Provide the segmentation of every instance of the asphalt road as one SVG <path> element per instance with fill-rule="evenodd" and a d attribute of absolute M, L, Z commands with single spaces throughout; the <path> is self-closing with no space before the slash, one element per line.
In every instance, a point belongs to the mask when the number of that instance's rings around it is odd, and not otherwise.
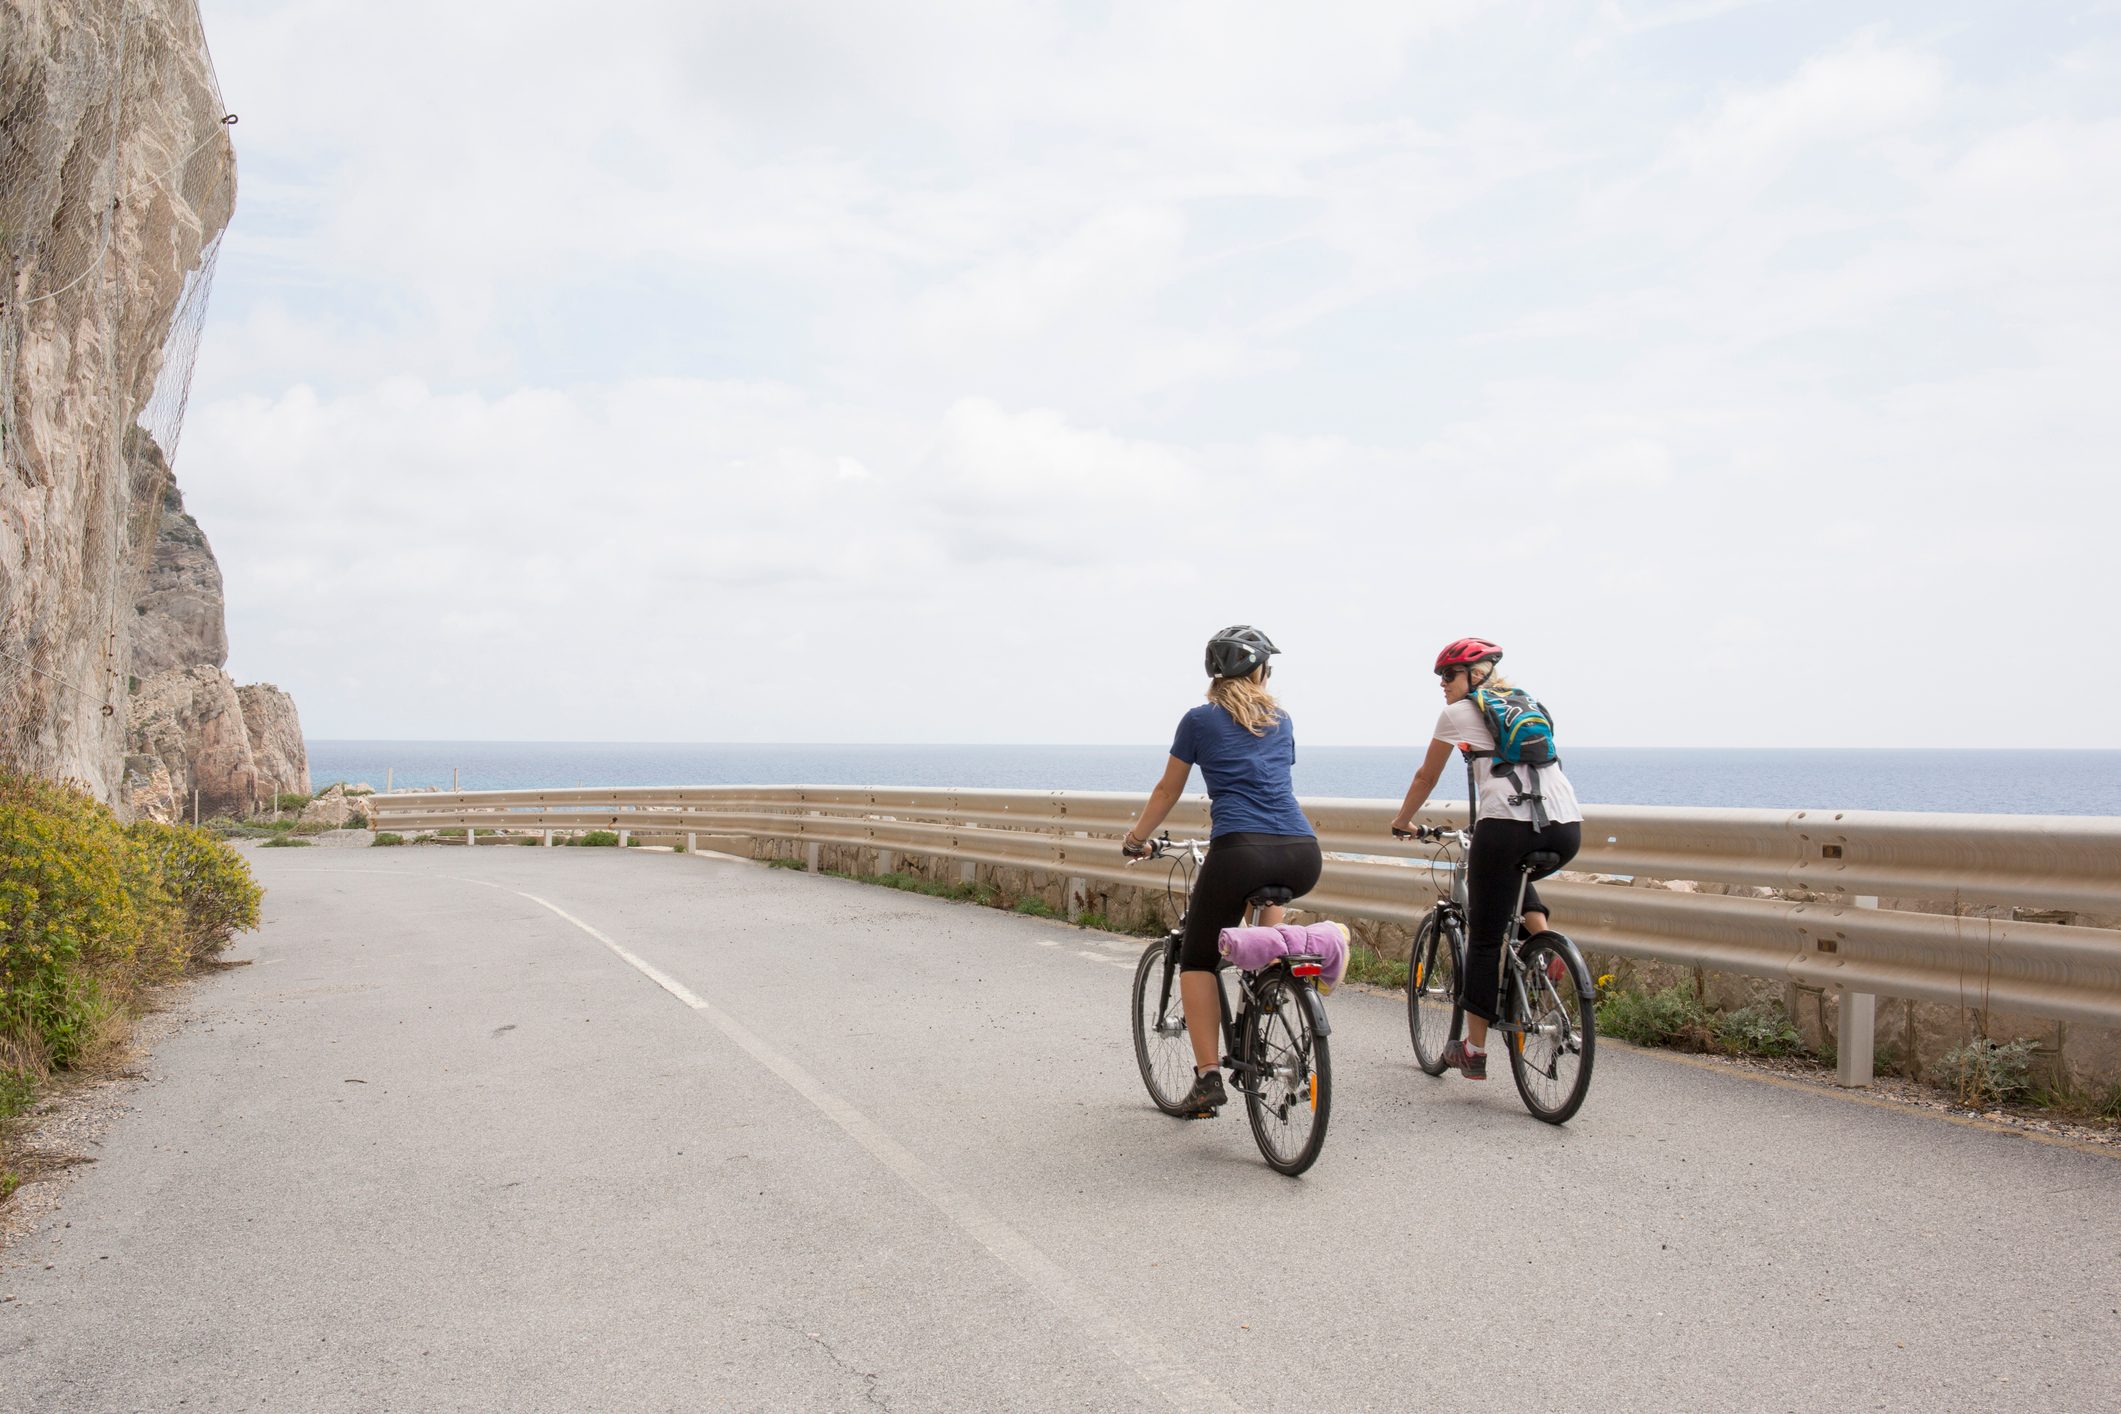
<path fill-rule="evenodd" d="M 267 921 L 231 953 L 256 963 L 201 983 L 184 1002 L 198 1018 L 161 1045 L 144 1085 L 54 1219 L 9 1252 L 1 1278 L 0 1400 L 5 1410 L 1470 1409 L 2113 1408 L 2121 1389 L 2121 1161 L 1609 1048 L 1583 1113 L 1561 1130 L 1530 1120 L 1508 1081 L 1429 1080 L 1414 1069 L 1396 1001 L 1344 990 L 1333 997 L 1337 1106 L 1323 1159 L 1300 1181 L 1264 1168 L 1238 1106 L 1213 1123 L 1174 1122 L 1150 1108 L 1134 1066 L 1125 1019 L 1136 943 L 1037 920 L 735 862 L 609 850 L 413 849 L 257 853 Z"/>

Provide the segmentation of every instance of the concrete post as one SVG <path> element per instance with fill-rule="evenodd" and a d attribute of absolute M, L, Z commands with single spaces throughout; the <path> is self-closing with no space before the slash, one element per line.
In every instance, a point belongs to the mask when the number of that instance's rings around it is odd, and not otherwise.
<path fill-rule="evenodd" d="M 820 868 L 820 846 L 815 841 L 806 845 L 805 855 L 806 867 L 809 872 L 816 873 Z"/>
<path fill-rule="evenodd" d="M 1084 878 L 1070 877 L 1066 882 L 1065 916 L 1072 921 L 1080 917 L 1087 905 L 1087 882 Z"/>
<path fill-rule="evenodd" d="M 977 864 L 972 861 L 966 861 L 961 864 L 960 874 L 962 883 L 969 886 L 977 883 Z"/>
<path fill-rule="evenodd" d="M 895 857 L 893 852 L 889 850 L 880 850 L 878 855 L 877 874 L 882 875 L 887 875 L 893 872 Z"/>
<path fill-rule="evenodd" d="M 623 829 L 618 830 L 618 846 L 623 849 L 628 846 L 631 830 Z"/>
<path fill-rule="evenodd" d="M 475 828 L 471 827 L 466 827 L 466 845 L 469 846 L 475 845 Z"/>
<path fill-rule="evenodd" d="M 1873 1082 L 1875 1071 L 1875 994 L 1848 991 L 1844 989 L 1841 996 L 1839 1037 L 1837 1043 L 1837 1085 L 1848 1088 L 1868 1087 Z M 1853 901 L 1855 907 L 1876 909 L 1879 901 L 1875 896 L 1858 896 Z"/>
<path fill-rule="evenodd" d="M 697 836 L 696 832 L 687 832 L 685 837 L 686 845 L 686 849 L 688 853 L 697 853 L 698 848 L 697 843 Z"/>
<path fill-rule="evenodd" d="M 542 841 L 542 846 L 548 848 L 553 847 L 553 831 L 549 829 L 543 832 Z"/>

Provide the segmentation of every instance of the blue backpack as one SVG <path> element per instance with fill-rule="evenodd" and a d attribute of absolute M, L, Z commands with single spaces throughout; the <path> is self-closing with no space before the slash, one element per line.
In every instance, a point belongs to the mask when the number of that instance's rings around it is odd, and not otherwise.
<path fill-rule="evenodd" d="M 1507 777 L 1517 793 L 1508 798 L 1511 804 L 1531 803 L 1534 828 L 1543 829 L 1549 823 L 1538 787 L 1537 767 L 1560 763 L 1551 714 L 1540 702 L 1519 688 L 1501 692 L 1477 687 L 1470 696 L 1495 735 L 1496 749 L 1486 752 L 1467 752 L 1468 756 L 1493 759 L 1492 774 Z"/>

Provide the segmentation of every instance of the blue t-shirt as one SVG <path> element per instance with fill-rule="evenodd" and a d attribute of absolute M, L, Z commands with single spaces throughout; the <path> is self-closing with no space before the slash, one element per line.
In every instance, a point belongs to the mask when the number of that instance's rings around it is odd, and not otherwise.
<path fill-rule="evenodd" d="M 1211 839 L 1239 831 L 1305 837 L 1315 833 L 1297 805 L 1290 778 L 1295 754 L 1292 722 L 1286 713 L 1262 735 L 1255 737 L 1219 706 L 1205 702 L 1186 713 L 1179 723 L 1169 755 L 1200 770 L 1211 798 Z"/>

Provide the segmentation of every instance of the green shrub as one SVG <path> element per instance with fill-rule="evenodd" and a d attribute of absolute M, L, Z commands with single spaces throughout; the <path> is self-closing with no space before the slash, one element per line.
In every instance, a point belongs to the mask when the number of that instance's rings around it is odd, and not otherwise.
<path fill-rule="evenodd" d="M 186 963 L 217 954 L 241 931 L 257 926 L 262 893 L 242 858 L 202 828 L 142 820 L 128 827 L 128 834 L 155 871 L 161 894 L 174 908 L 174 939 Z"/>
<path fill-rule="evenodd" d="M 618 833 L 610 830 L 591 830 L 570 840 L 571 845 L 586 847 L 616 847 L 619 842 Z"/>
<path fill-rule="evenodd" d="M 2027 1038 L 2000 1044 L 1981 1036 L 1947 1053 L 1940 1059 L 1938 1074 L 1963 1103 L 1976 1106 L 1992 1106 L 2026 1099 L 2032 1092 L 2030 1069 L 2035 1043 Z"/>
<path fill-rule="evenodd" d="M 806 861 L 800 858 L 776 857 L 765 861 L 770 868 L 804 871 L 808 868 Z"/>
<path fill-rule="evenodd" d="M 1394 990 L 1404 990 L 1408 981 L 1409 965 L 1405 962 L 1392 961 L 1368 946 L 1360 943 L 1351 943 L 1344 981 L 1370 984 Z"/>
<path fill-rule="evenodd" d="M 1694 1049 L 1703 1049 L 1710 1035 L 1706 1017 L 1698 999 L 1691 991 L 1675 986 L 1652 993 L 1613 990 L 1598 999 L 1595 1010 L 1598 1033 L 1645 1046 L 1684 1046 Z"/>
<path fill-rule="evenodd" d="M 10 1118 L 26 1110 L 34 1098 L 36 1089 L 36 1078 L 30 1071 L 10 1066 L 0 1066 L 0 1120 Z"/>
<path fill-rule="evenodd" d="M 121 824 L 109 810 L 82 793 L 32 778 L 0 775 L 0 1036 L 33 1068 L 68 1065 L 80 1055 L 106 1010 L 105 986 L 128 977 L 146 928 L 142 904 L 154 905 L 153 886 Z"/>
<path fill-rule="evenodd" d="M 275 808 L 281 811 L 301 812 L 311 801 L 313 796 L 296 793 L 280 793 L 275 800 Z"/>
<path fill-rule="evenodd" d="M 1775 1002 L 1749 1006 L 1715 1016 L 1711 1022 L 1711 1032 L 1719 1048 L 1734 1054 L 1765 1056 L 1786 1056 L 1799 1053 L 1804 1049 L 1801 1035 L 1782 1007 Z"/>
<path fill-rule="evenodd" d="M 374 846 L 403 846 L 406 842 L 405 837 L 400 833 L 388 831 L 377 832 L 372 842 Z"/>
<path fill-rule="evenodd" d="M 226 945 L 236 930 L 255 925 L 260 894 L 244 862 L 205 828 L 148 822 L 125 825 L 107 808 L 78 789 L 0 771 L 0 1070 L 34 1076 L 78 1062 L 105 1024 L 121 1016 L 138 992 Z"/>
<path fill-rule="evenodd" d="M 314 842 L 309 839 L 291 835 L 284 835 L 265 840 L 261 847 L 268 848 L 314 847 Z"/>
<path fill-rule="evenodd" d="M 1027 916 L 1047 918 L 1055 917 L 1056 913 L 1043 899 L 1036 896 L 1026 896 L 1019 899 L 1013 907 L 1013 911 Z"/>

